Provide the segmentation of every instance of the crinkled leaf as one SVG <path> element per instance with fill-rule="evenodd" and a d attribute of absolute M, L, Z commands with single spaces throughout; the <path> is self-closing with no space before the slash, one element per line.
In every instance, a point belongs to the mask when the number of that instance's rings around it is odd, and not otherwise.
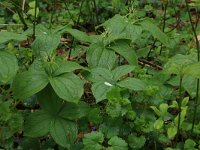
<path fill-rule="evenodd" d="M 117 83 L 118 86 L 126 88 L 132 90 L 137 91 L 141 91 L 145 89 L 146 88 L 146 84 L 141 80 L 136 78 L 134 78 L 129 77 Z"/>
<path fill-rule="evenodd" d="M 76 123 L 62 119 L 63 118 L 56 118 L 52 123 L 50 129 L 50 133 L 55 142 L 59 144 L 61 146 L 69 149 L 71 145 L 72 144 L 74 143 L 77 137 L 77 134 L 78 132 Z"/>
<path fill-rule="evenodd" d="M 0 51 L 0 82 L 6 83 L 12 79 L 16 74 L 19 67 L 18 66 L 17 60 L 15 56 L 6 52 L 2 51 Z"/>
<path fill-rule="evenodd" d="M 109 145 L 111 145 L 111 147 L 108 147 L 107 150 L 128 150 L 128 145 L 125 141 L 124 139 L 123 141 L 123 139 L 116 136 L 112 137 L 108 142 Z"/>
<path fill-rule="evenodd" d="M 51 115 L 48 114 L 43 111 L 38 111 L 33 113 L 32 113 L 26 118 L 25 123 L 24 129 L 25 135 L 25 136 L 34 137 L 38 137 L 46 135 L 49 131 L 50 127 L 51 124 L 53 119 Z"/>
<path fill-rule="evenodd" d="M 129 146 L 133 149 L 142 149 L 142 148 L 144 145 L 146 141 L 145 137 L 143 136 L 138 137 L 135 135 L 131 134 L 128 136 L 128 140 Z"/>
<path fill-rule="evenodd" d="M 92 133 L 85 134 L 83 139 L 84 149 L 85 150 L 102 150 L 103 146 L 102 145 L 104 139 L 104 135 L 100 132 L 90 132 Z"/>
<path fill-rule="evenodd" d="M 37 93 L 43 89 L 47 85 L 49 81 L 48 82 L 48 77 L 44 71 L 25 71 L 25 72 L 18 74 L 14 79 L 12 87 L 14 95 L 15 98 L 24 99 L 29 97 Z"/>
<path fill-rule="evenodd" d="M 68 73 L 60 76 L 54 77 L 49 78 L 50 83 L 57 95 L 61 98 L 69 102 L 79 103 L 78 102 L 83 93 L 83 81 L 77 76 L 72 73 Z"/>

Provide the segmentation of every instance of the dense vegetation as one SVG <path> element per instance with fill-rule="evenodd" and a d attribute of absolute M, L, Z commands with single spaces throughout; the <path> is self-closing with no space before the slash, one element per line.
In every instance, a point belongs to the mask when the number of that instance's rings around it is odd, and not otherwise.
<path fill-rule="evenodd" d="M 0 131 L 0 149 L 10 150 L 14 149 L 23 150 L 61 150 L 65 149 L 72 150 L 138 150 L 142 149 L 163 150 L 195 150 L 200 149 L 200 108 L 199 104 L 200 54 L 200 28 L 199 24 L 200 16 L 200 0 L 194 0 L 66 0 L 0 0 L 0 7 Z"/>

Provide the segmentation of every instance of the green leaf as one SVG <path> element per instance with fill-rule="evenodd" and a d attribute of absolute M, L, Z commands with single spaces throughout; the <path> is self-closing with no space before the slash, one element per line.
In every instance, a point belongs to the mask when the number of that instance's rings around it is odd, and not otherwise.
<path fill-rule="evenodd" d="M 151 33 L 153 37 L 157 39 L 165 45 L 165 46 L 170 47 L 169 43 L 169 39 L 167 35 L 158 28 L 151 20 L 147 19 L 145 20 L 140 23 L 143 28 Z"/>
<path fill-rule="evenodd" d="M 19 34 L 11 32 L 0 32 L 0 44 L 2 44 L 11 41 L 9 40 L 23 41 L 27 39 L 27 37 L 25 35 L 21 34 Z"/>
<path fill-rule="evenodd" d="M 116 52 L 122 56 L 128 61 L 130 65 L 133 65 L 137 66 L 138 65 L 137 56 L 134 49 L 129 46 L 130 41 L 128 40 L 117 40 L 115 41 L 107 48 L 112 49 Z"/>
<path fill-rule="evenodd" d="M 113 80 L 116 81 L 118 80 L 125 75 L 126 75 L 135 69 L 135 66 L 125 65 L 121 66 L 120 66 L 116 68 L 113 70 L 112 71 L 113 76 Z"/>
<path fill-rule="evenodd" d="M 175 126 L 171 126 L 173 127 L 169 127 L 167 130 L 167 134 L 169 139 L 173 139 L 177 133 L 177 127 Z"/>
<path fill-rule="evenodd" d="M 50 83 L 57 95 L 61 98 L 69 102 L 78 103 L 79 100 L 83 93 L 83 81 L 77 76 L 72 73 L 68 73 L 60 76 L 54 77 L 49 78 Z"/>
<path fill-rule="evenodd" d="M 200 62 L 196 62 L 198 63 L 194 63 L 189 65 L 185 68 L 184 69 L 185 74 L 188 75 L 198 78 L 200 78 Z"/>
<path fill-rule="evenodd" d="M 196 142 L 191 139 L 187 139 L 184 144 L 184 150 L 198 150 L 194 147 L 196 146 Z"/>
<path fill-rule="evenodd" d="M 67 28 L 66 31 L 67 32 L 71 34 L 74 38 L 80 41 L 87 42 L 91 43 L 92 40 L 91 37 L 86 34 L 86 33 L 76 29 Z"/>
<path fill-rule="evenodd" d="M 15 99 L 16 98 L 23 99 L 28 98 L 33 95 L 37 93 L 43 89 L 47 85 L 49 81 L 48 82 L 48 77 L 44 71 L 25 71 L 25 72 L 18 74 L 14 79 L 12 87 Z"/>
<path fill-rule="evenodd" d="M 18 66 L 17 60 L 15 56 L 6 52 L 2 51 L 0 51 L 0 69 L 1 67 L 0 72 L 0 82 L 6 83 L 12 79 L 16 74 L 19 67 Z"/>
<path fill-rule="evenodd" d="M 104 139 L 104 135 L 100 132 L 90 132 L 92 133 L 85 134 L 83 139 L 84 149 L 85 150 L 102 150 L 103 148 L 102 144 Z"/>
<path fill-rule="evenodd" d="M 71 103 L 66 103 L 62 108 L 59 113 L 59 117 L 60 115 L 63 119 L 64 118 L 72 120 L 75 120 L 81 118 L 85 116 L 89 113 L 90 109 L 90 108 L 85 102 L 81 102 L 77 104 Z"/>
<path fill-rule="evenodd" d="M 24 128 L 25 136 L 34 137 L 40 137 L 45 135 L 49 132 L 51 123 L 52 123 L 52 119 L 53 119 L 51 115 L 48 114 L 43 111 L 36 111 L 38 112 L 31 113 L 25 120 L 25 124 Z"/>
<path fill-rule="evenodd" d="M 145 89 L 146 85 L 142 80 L 135 78 L 133 78 L 129 77 L 117 83 L 118 86 L 130 89 L 131 90 L 137 91 L 141 91 Z"/>
<path fill-rule="evenodd" d="M 107 150 L 128 150 L 128 145 L 125 141 L 124 139 L 123 141 L 123 139 L 116 136 L 112 137 L 108 142 L 109 145 L 111 145 L 111 147 L 108 147 Z"/>
<path fill-rule="evenodd" d="M 110 70 L 115 66 L 117 57 L 114 51 L 111 50 L 104 47 L 103 43 L 93 43 L 95 44 L 91 44 L 87 53 L 86 56 L 87 61 L 90 68 L 94 68 L 99 67 L 106 68 Z"/>
<path fill-rule="evenodd" d="M 57 114 L 58 113 L 60 109 L 63 104 L 62 100 L 59 98 L 53 90 L 51 86 L 49 84 L 47 87 L 42 90 L 42 91 L 37 94 L 37 98 L 39 102 L 41 108 L 47 112 L 53 115 Z"/>
<path fill-rule="evenodd" d="M 162 118 L 160 118 L 157 120 L 156 121 L 154 124 L 154 128 L 158 130 L 162 128 L 164 124 L 164 120 L 163 122 Z"/>
<path fill-rule="evenodd" d="M 68 61 L 57 61 L 54 63 L 56 63 L 58 67 L 56 67 L 58 68 L 54 71 L 53 76 L 58 76 L 58 75 L 66 73 L 71 72 L 78 69 L 82 69 L 83 67 L 78 64 L 79 63 Z"/>
<path fill-rule="evenodd" d="M 50 133 L 55 142 L 59 144 L 61 146 L 69 149 L 70 147 L 75 141 L 77 137 L 78 132 L 76 123 L 62 119 L 63 118 L 56 118 L 52 123 L 50 129 Z"/>
<path fill-rule="evenodd" d="M 178 54 L 176 55 L 171 58 L 170 59 L 165 65 L 164 70 L 169 73 L 172 74 L 183 75 L 187 74 L 186 69 L 185 71 L 186 66 L 195 62 L 194 58 L 188 55 L 184 55 Z"/>
<path fill-rule="evenodd" d="M 154 106 L 150 106 L 150 108 L 152 108 L 155 113 L 160 117 L 162 116 L 162 114 L 160 110 L 159 110 Z"/>
<path fill-rule="evenodd" d="M 91 69 L 90 73 L 91 71 L 91 73 L 89 77 L 88 76 L 88 80 L 92 81 L 93 82 L 107 82 L 112 83 L 113 81 L 113 76 L 111 71 L 105 68 L 101 68 L 100 67 L 96 68 Z"/>
<path fill-rule="evenodd" d="M 106 107 L 106 111 L 109 116 L 113 118 L 119 117 L 121 114 L 122 109 L 120 104 L 116 102 L 112 102 L 114 103 L 108 103 Z"/>
<path fill-rule="evenodd" d="M 32 48 L 35 55 L 45 54 L 45 55 L 49 56 L 51 55 L 53 51 L 55 51 L 60 42 L 60 38 L 61 38 L 60 34 L 52 33 L 43 32 L 37 36 L 35 40 L 32 44 Z"/>
<path fill-rule="evenodd" d="M 145 137 L 143 136 L 138 137 L 133 134 L 130 134 L 128 137 L 128 142 L 130 147 L 135 150 L 136 149 L 141 149 L 144 145 L 146 141 Z"/>
<path fill-rule="evenodd" d="M 97 103 L 105 99 L 106 99 L 106 95 L 109 90 L 111 89 L 112 85 L 111 84 L 107 82 L 102 83 L 104 82 L 100 82 L 96 83 L 93 83 L 91 90 L 92 88 L 92 92 L 96 100 L 96 104 Z M 108 85 L 105 84 L 107 83 Z M 109 85 L 110 84 L 110 87 Z"/>
<path fill-rule="evenodd" d="M 160 104 L 159 108 L 161 112 L 161 115 L 164 117 L 168 112 L 167 111 L 169 107 L 168 104 L 164 103 L 163 103 L 161 104 Z"/>

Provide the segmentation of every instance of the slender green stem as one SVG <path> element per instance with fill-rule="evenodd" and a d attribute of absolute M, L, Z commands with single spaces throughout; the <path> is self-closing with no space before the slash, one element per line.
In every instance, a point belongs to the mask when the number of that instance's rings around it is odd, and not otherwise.
<path fill-rule="evenodd" d="M 53 23 L 53 19 L 55 12 L 55 4 L 56 6 L 55 0 L 53 0 L 52 4 L 53 2 L 53 10 L 51 14 L 50 21 L 50 27 L 49 27 L 50 29 Z"/>
<path fill-rule="evenodd" d="M 35 0 L 35 8 L 34 15 L 33 28 L 33 35 L 32 36 L 34 40 L 35 38 L 36 28 L 37 16 L 37 12 L 38 0 Z"/>
<path fill-rule="evenodd" d="M 179 88 L 179 92 L 178 107 L 178 112 L 179 110 L 178 118 L 177 133 L 177 140 L 179 137 L 180 133 L 180 129 L 181 115 L 181 103 L 183 98 L 182 93 L 182 83 L 183 77 L 184 76 L 180 75 Z"/>
<path fill-rule="evenodd" d="M 83 7 L 84 0 L 81 1 L 81 2 L 79 14 L 77 21 L 75 22 L 75 26 L 79 24 L 81 14 L 82 10 L 82 5 Z M 71 55 L 73 47 L 74 47 L 74 42 L 75 40 L 73 36 L 72 41 L 72 45 L 71 43 L 72 46 L 70 50 L 69 51 L 68 60 L 70 60 Z"/>
<path fill-rule="evenodd" d="M 98 9 L 96 3 L 96 2 L 97 1 L 93 0 L 93 2 L 95 10 L 96 20 L 97 22 L 95 23 L 99 24 Z"/>
<path fill-rule="evenodd" d="M 167 11 L 168 3 L 168 0 L 164 6 L 164 10 L 163 21 L 163 26 L 162 31 L 164 32 L 166 24 L 166 16 L 167 12 L 166 14 Z M 163 46 L 163 44 L 161 44 L 160 55 L 162 54 Z"/>
<path fill-rule="evenodd" d="M 189 17 L 190 22 L 194 36 L 195 38 L 197 50 L 197 59 L 199 63 L 200 59 L 200 46 L 197 35 L 195 27 L 195 25 L 193 25 L 192 20 L 192 18 L 189 7 L 188 2 L 189 1 L 185 0 L 187 10 Z M 191 134 L 193 134 L 194 127 L 196 119 L 198 103 L 199 99 L 199 78 L 197 81 L 196 96 L 194 104 L 194 109 L 193 116 L 192 125 Z M 196 25 L 197 27 L 197 24 Z"/>

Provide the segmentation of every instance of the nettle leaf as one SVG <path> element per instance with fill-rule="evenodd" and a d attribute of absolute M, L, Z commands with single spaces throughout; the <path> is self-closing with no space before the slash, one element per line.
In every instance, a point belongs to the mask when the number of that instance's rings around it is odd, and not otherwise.
<path fill-rule="evenodd" d="M 124 139 L 123 141 L 123 139 L 116 136 L 112 137 L 108 142 L 109 145 L 111 145 L 111 147 L 108 147 L 107 150 L 128 150 L 128 145 L 125 141 Z"/>
<path fill-rule="evenodd" d="M 59 117 L 60 116 L 63 118 L 70 119 L 68 120 L 73 120 L 81 118 L 87 115 L 90 111 L 91 110 L 89 106 L 84 102 L 81 102 L 77 104 L 71 103 L 66 103 L 62 108 L 59 113 Z"/>
<path fill-rule="evenodd" d="M 128 141 L 129 145 L 132 149 L 141 149 L 145 144 L 146 140 L 144 136 L 137 137 L 136 135 L 132 134 L 131 133 L 128 137 Z"/>
<path fill-rule="evenodd" d="M 26 71 L 22 73 L 19 73 L 14 79 L 12 87 L 15 99 L 16 98 L 23 99 L 28 98 L 33 95 L 37 93 L 43 89 L 43 88 L 47 86 L 48 82 L 49 83 L 47 74 L 43 71 L 33 71 L 29 70 L 31 71 Z"/>
<path fill-rule="evenodd" d="M 165 45 L 165 46 L 170 47 L 169 43 L 169 39 L 167 35 L 158 28 L 151 20 L 147 19 L 144 20 L 140 23 L 143 28 L 151 33 L 153 37 L 157 39 Z"/>
<path fill-rule="evenodd" d="M 113 79 L 115 81 L 117 81 L 118 80 L 125 75 L 126 75 L 131 72 L 135 69 L 135 66 L 128 65 L 125 65 L 117 67 L 113 70 L 112 69 Z"/>
<path fill-rule="evenodd" d="M 185 69 L 187 65 L 194 63 L 195 61 L 193 57 L 188 55 L 176 54 L 178 55 L 176 55 L 171 58 L 170 59 L 165 65 L 164 70 L 169 73 L 172 74 L 183 75 L 187 73 Z"/>
<path fill-rule="evenodd" d="M 56 77 L 49 77 L 49 80 L 51 85 L 58 96 L 63 99 L 69 102 L 79 103 L 78 102 L 83 93 L 83 82 L 79 77 L 72 73 L 67 73 Z"/>
<path fill-rule="evenodd" d="M 34 54 L 39 55 L 44 53 L 45 54 L 49 56 L 51 55 L 53 51 L 55 51 L 60 42 L 61 35 L 57 33 L 45 32 L 40 33 L 42 34 L 37 35 L 35 40 L 32 44 L 32 47 Z"/>
<path fill-rule="evenodd" d="M 50 126 L 52 122 L 52 116 L 47 113 L 43 111 L 39 111 L 37 112 L 31 113 L 26 119 L 24 127 L 24 130 L 25 136 L 34 137 L 40 137 L 45 135 L 49 132 Z"/>
<path fill-rule="evenodd" d="M 103 68 L 111 69 L 115 66 L 117 58 L 117 57 L 114 51 L 111 50 L 106 48 L 107 47 L 104 47 L 103 43 L 93 43 L 95 44 L 91 44 L 87 53 L 86 56 L 87 61 L 90 68 L 102 67 Z"/>
<path fill-rule="evenodd" d="M 125 79 L 121 81 L 120 81 L 117 83 L 116 83 L 118 86 L 130 89 L 130 90 L 139 91 L 145 90 L 146 86 L 146 85 L 142 80 L 135 78 L 134 78 L 129 77 Z"/>
<path fill-rule="evenodd" d="M 42 109 L 43 110 L 53 115 L 57 114 L 61 108 L 63 104 L 63 103 L 62 99 L 59 98 L 53 90 L 51 86 L 49 85 L 46 87 L 41 91 L 37 94 L 37 98 L 39 102 L 40 106 Z"/>
<path fill-rule="evenodd" d="M 137 56 L 134 49 L 132 49 L 129 45 L 130 41 L 128 40 L 117 40 L 113 42 L 113 44 L 112 42 L 108 48 L 112 49 L 116 52 L 122 56 L 127 60 L 130 65 L 134 65 L 136 66 L 138 65 Z"/>
<path fill-rule="evenodd" d="M 76 123 L 62 119 L 63 118 L 56 118 L 52 123 L 50 129 L 50 133 L 52 137 L 55 141 L 57 143 L 63 147 L 67 148 L 69 149 L 71 145 L 72 144 L 74 143 L 77 137 L 78 131 Z"/>
<path fill-rule="evenodd" d="M 0 32 L 0 44 L 2 44 L 11 41 L 9 40 L 23 41 L 27 39 L 27 36 L 23 34 L 19 34 L 11 32 Z"/>
<path fill-rule="evenodd" d="M 2 51 L 0 51 L 0 69 L 1 67 L 0 72 L 0 82 L 6 83 L 12 79 L 16 74 L 18 70 L 19 67 L 18 66 L 17 60 L 15 56 L 6 52 Z"/>
<path fill-rule="evenodd" d="M 85 150 L 102 150 L 103 148 L 102 144 L 104 140 L 104 136 L 103 133 L 99 132 L 90 132 L 92 133 L 85 134 L 83 139 L 84 149 Z"/>

